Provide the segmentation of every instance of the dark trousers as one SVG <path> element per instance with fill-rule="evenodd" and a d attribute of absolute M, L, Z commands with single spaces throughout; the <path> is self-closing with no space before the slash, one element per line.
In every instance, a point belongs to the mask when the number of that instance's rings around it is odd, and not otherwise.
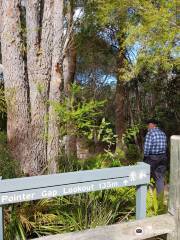
<path fill-rule="evenodd" d="M 158 155 L 153 155 L 145 156 L 144 158 L 144 162 L 150 165 L 151 169 L 151 177 L 154 179 L 157 192 L 158 195 L 164 191 L 164 179 L 167 168 L 167 158 L 166 154 L 160 154 Z"/>

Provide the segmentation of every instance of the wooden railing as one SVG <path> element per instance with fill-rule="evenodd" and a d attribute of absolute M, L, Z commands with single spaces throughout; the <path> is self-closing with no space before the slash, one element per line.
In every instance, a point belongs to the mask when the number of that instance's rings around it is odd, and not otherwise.
<path fill-rule="evenodd" d="M 7 204 L 12 204 L 18 202 L 68 195 L 85 192 L 88 192 L 113 188 L 131 186 L 137 186 L 136 199 L 136 220 L 131 222 L 116 224 L 109 226 L 95 228 L 81 232 L 64 234 L 40 238 L 38 239 L 51 240 L 104 240 L 119 240 L 117 239 L 137 240 L 144 239 L 164 234 L 168 234 L 168 240 L 180 240 L 180 228 L 177 226 L 180 225 L 179 211 L 180 201 L 180 136 L 171 136 L 171 157 L 170 180 L 170 191 L 169 208 L 168 213 L 160 216 L 150 218 L 146 218 L 146 203 L 147 185 L 150 179 L 150 166 L 144 163 L 139 163 L 134 166 L 82 171 L 43 176 L 5 180 L 0 180 L 0 239 L 3 239 L 3 206 Z"/>

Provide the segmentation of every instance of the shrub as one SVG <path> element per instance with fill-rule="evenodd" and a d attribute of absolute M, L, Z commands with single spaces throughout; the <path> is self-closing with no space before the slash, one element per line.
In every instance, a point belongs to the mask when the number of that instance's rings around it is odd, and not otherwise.
<path fill-rule="evenodd" d="M 0 177 L 1 175 L 3 179 L 8 178 L 13 178 L 17 175 L 19 167 L 18 163 L 16 162 L 15 161 L 10 154 L 9 149 L 8 151 L 7 141 L 7 137 L 5 132 L 0 132 Z"/>
<path fill-rule="evenodd" d="M 5 212 L 6 226 L 6 240 L 23 239 L 67 232 L 82 230 L 98 226 L 110 224 L 120 221 L 122 219 L 129 219 L 134 215 L 135 193 L 135 188 L 118 188 L 116 189 L 106 190 L 102 191 L 79 194 L 71 196 L 54 198 L 55 199 L 46 199 L 34 202 L 29 202 L 12 206 Z"/>

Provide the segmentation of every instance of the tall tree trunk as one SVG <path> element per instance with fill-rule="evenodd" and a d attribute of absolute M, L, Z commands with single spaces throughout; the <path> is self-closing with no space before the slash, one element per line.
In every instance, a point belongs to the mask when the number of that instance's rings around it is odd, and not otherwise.
<path fill-rule="evenodd" d="M 64 89 L 65 97 L 70 98 L 70 96 L 71 86 L 74 81 L 74 79 L 76 68 L 76 59 L 77 55 L 74 38 L 74 35 L 72 34 L 71 40 L 67 49 L 65 57 L 63 63 L 63 69 Z M 68 158 L 74 156 L 76 157 L 77 155 L 77 141 L 76 136 L 71 134 L 72 131 L 70 131 L 66 137 L 65 135 L 65 153 Z M 73 24 L 74 6 L 74 1 L 72 0 L 68 2 L 67 11 L 66 17 L 68 21 L 68 31 L 70 30 Z"/>
<path fill-rule="evenodd" d="M 49 98 L 50 102 L 53 101 L 60 101 L 61 94 L 63 85 L 63 60 L 60 56 L 62 55 L 63 49 L 62 43 L 63 31 L 63 0 L 54 0 L 54 12 L 53 27 L 54 31 L 53 40 L 52 66 L 50 89 Z M 53 108 L 52 104 L 50 104 L 49 111 L 48 139 L 47 153 L 48 161 L 48 169 L 50 173 L 53 173 L 57 171 L 57 159 L 59 151 L 59 136 L 58 117 Z"/>
<path fill-rule="evenodd" d="M 59 131 L 57 123 L 57 118 L 49 101 L 59 101 L 61 93 L 61 86 L 63 81 L 62 58 L 63 41 L 62 37 L 63 33 L 63 0 L 27 0 L 26 5 L 26 14 L 27 44 L 26 55 L 22 50 L 24 49 L 23 42 L 23 38 L 21 35 L 21 18 L 22 20 L 20 0 L 0 0 L 0 5 L 2 3 L 2 28 L 3 30 L 1 35 L 5 85 L 6 92 L 8 122 L 8 141 L 13 154 L 16 159 L 20 160 L 23 172 L 32 175 L 40 174 L 47 165 L 48 160 L 50 164 L 49 168 L 51 173 L 57 170 L 55 159 L 58 155 L 59 147 Z"/>
<path fill-rule="evenodd" d="M 115 100 L 115 124 L 116 128 L 117 142 L 116 146 L 117 148 L 121 148 L 123 147 L 123 143 L 122 139 L 125 128 L 125 96 L 126 98 L 125 89 L 125 82 L 123 78 L 124 74 L 125 56 L 125 49 L 121 47 L 118 60 L 118 78 L 116 87 Z M 121 44 L 119 45 L 122 45 L 122 41 L 121 39 Z"/>
<path fill-rule="evenodd" d="M 136 81 L 135 89 L 136 101 L 137 116 L 137 119 L 140 124 L 141 119 L 141 115 L 142 107 L 140 95 L 139 90 L 138 81 Z"/>
<path fill-rule="evenodd" d="M 67 50 L 66 55 L 64 59 L 63 66 L 63 71 L 64 87 L 64 91 L 66 96 L 69 96 L 69 93 L 71 85 L 74 82 L 74 78 L 76 69 L 76 58 L 77 54 L 74 41 L 72 38 L 69 48 Z"/>
<path fill-rule="evenodd" d="M 2 0 L 0 0 L 0 41 L 1 43 L 1 38 L 2 26 L 3 14 L 3 10 L 2 6 L 3 8 L 2 4 Z"/>
<path fill-rule="evenodd" d="M 116 87 L 115 104 L 115 124 L 116 128 L 117 142 L 116 147 L 121 148 L 123 147 L 123 143 L 122 139 L 125 128 L 125 89 L 124 82 L 118 79 Z"/>
<path fill-rule="evenodd" d="M 70 93 L 71 85 L 74 81 L 74 77 L 76 69 L 76 50 L 74 42 L 72 38 L 71 43 L 69 49 L 67 50 L 65 58 L 63 64 L 63 70 L 64 88 L 64 92 L 67 98 L 70 98 Z M 77 149 L 76 136 L 71 134 L 72 133 L 68 133 L 68 134 L 65 139 L 65 153 L 67 157 L 75 156 L 76 158 L 77 154 Z M 70 132 L 72 132 L 72 129 L 69 130 L 71 130 Z"/>
<path fill-rule="evenodd" d="M 19 0 L 3 0 L 2 3 L 3 12 L 2 21 L 1 47 L 2 53 L 2 60 L 4 71 L 5 94 L 7 103 L 7 127 L 8 143 L 15 159 L 21 160 L 21 166 L 26 169 L 27 165 L 25 161 L 28 150 L 28 132 L 30 121 L 29 107 L 28 94 L 28 83 L 26 78 L 25 69 L 25 65 L 23 60 L 22 49 L 21 29 L 20 28 L 21 24 L 20 17 Z"/>
<path fill-rule="evenodd" d="M 43 1 L 37 0 L 27 0 L 26 14 L 27 34 L 27 64 L 28 76 L 30 92 L 30 100 L 31 104 L 30 108 L 31 112 L 31 127 L 29 130 L 30 137 L 29 140 L 30 145 L 29 148 L 29 160 L 31 172 L 35 174 L 40 173 L 47 163 L 47 144 L 46 135 L 47 131 L 45 119 L 48 113 L 47 110 L 48 98 L 49 84 L 51 77 L 51 73 L 52 43 L 52 5 L 53 1 L 45 1 L 43 6 Z"/>

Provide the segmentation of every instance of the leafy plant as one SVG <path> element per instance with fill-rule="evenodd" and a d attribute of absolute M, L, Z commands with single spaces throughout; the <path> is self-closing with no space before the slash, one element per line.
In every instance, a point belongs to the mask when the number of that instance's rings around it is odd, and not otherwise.
<path fill-rule="evenodd" d="M 128 143 L 127 148 L 125 152 L 125 157 L 126 159 L 129 164 L 134 164 L 141 160 L 143 158 L 142 154 L 143 155 L 136 144 L 129 144 Z"/>
<path fill-rule="evenodd" d="M 118 188 L 114 189 L 89 193 L 79 194 L 71 196 L 51 199 L 46 199 L 35 202 L 30 202 L 16 205 L 6 210 L 5 214 L 6 224 L 6 240 L 17 240 L 43 236 L 53 234 L 82 230 L 95 227 L 114 223 L 127 216 L 127 212 L 130 211 L 132 212 L 128 215 L 128 219 L 133 217 L 134 213 L 133 206 L 135 203 L 135 188 Z M 126 207 L 128 204 L 129 208 Z"/>
<path fill-rule="evenodd" d="M 81 87 L 76 84 L 72 84 L 70 97 L 65 97 L 61 103 L 55 102 L 51 102 L 54 108 L 59 120 L 60 132 L 61 136 L 68 135 L 74 135 L 78 137 L 84 137 L 90 141 L 99 141 L 107 144 L 109 148 L 116 143 L 116 136 L 113 132 L 111 125 L 105 118 L 102 118 L 102 108 L 104 107 L 105 101 L 93 100 L 88 100 L 81 96 L 81 92 L 83 91 L 83 87 Z"/>
<path fill-rule="evenodd" d="M 100 101 L 92 100 L 86 101 L 84 98 L 83 101 L 77 101 L 78 95 L 82 89 L 81 87 L 75 84 L 72 84 L 71 93 L 70 97 L 65 97 L 61 103 L 55 102 L 51 102 L 59 118 L 60 132 L 62 136 L 68 134 L 81 136 L 85 136 L 89 139 L 93 139 L 93 133 L 94 129 L 97 124 L 98 119 L 102 113 L 102 108 L 104 105 L 104 101 Z"/>
<path fill-rule="evenodd" d="M 134 142 L 135 138 L 136 138 L 140 131 L 140 129 L 144 128 L 142 127 L 145 127 L 139 124 L 135 124 L 135 125 L 130 126 L 132 127 L 127 128 L 124 134 L 123 135 L 123 139 L 124 143 L 128 145 L 130 143 Z"/>
<path fill-rule="evenodd" d="M 1 175 L 4 179 L 7 178 L 12 178 L 18 175 L 20 175 L 20 168 L 17 162 L 12 157 L 9 150 L 8 151 L 7 140 L 7 136 L 5 132 L 0 132 L 0 177 Z"/>
<path fill-rule="evenodd" d="M 149 191 L 148 189 L 147 200 L 147 216 L 156 216 L 160 214 L 165 214 L 163 213 L 167 212 L 167 207 L 164 203 L 164 196 L 163 194 L 159 196 L 157 194 L 156 189 L 153 189 L 150 185 Z"/>
<path fill-rule="evenodd" d="M 105 120 L 105 118 L 103 118 L 99 127 L 98 128 L 98 134 L 97 138 L 99 142 L 100 141 L 107 143 L 109 148 L 116 143 L 116 138 L 118 137 L 114 134 L 110 123 Z"/>
<path fill-rule="evenodd" d="M 1 86 L 0 89 L 0 111 L 1 113 L 5 113 L 6 111 L 6 103 L 5 99 L 4 90 Z"/>

